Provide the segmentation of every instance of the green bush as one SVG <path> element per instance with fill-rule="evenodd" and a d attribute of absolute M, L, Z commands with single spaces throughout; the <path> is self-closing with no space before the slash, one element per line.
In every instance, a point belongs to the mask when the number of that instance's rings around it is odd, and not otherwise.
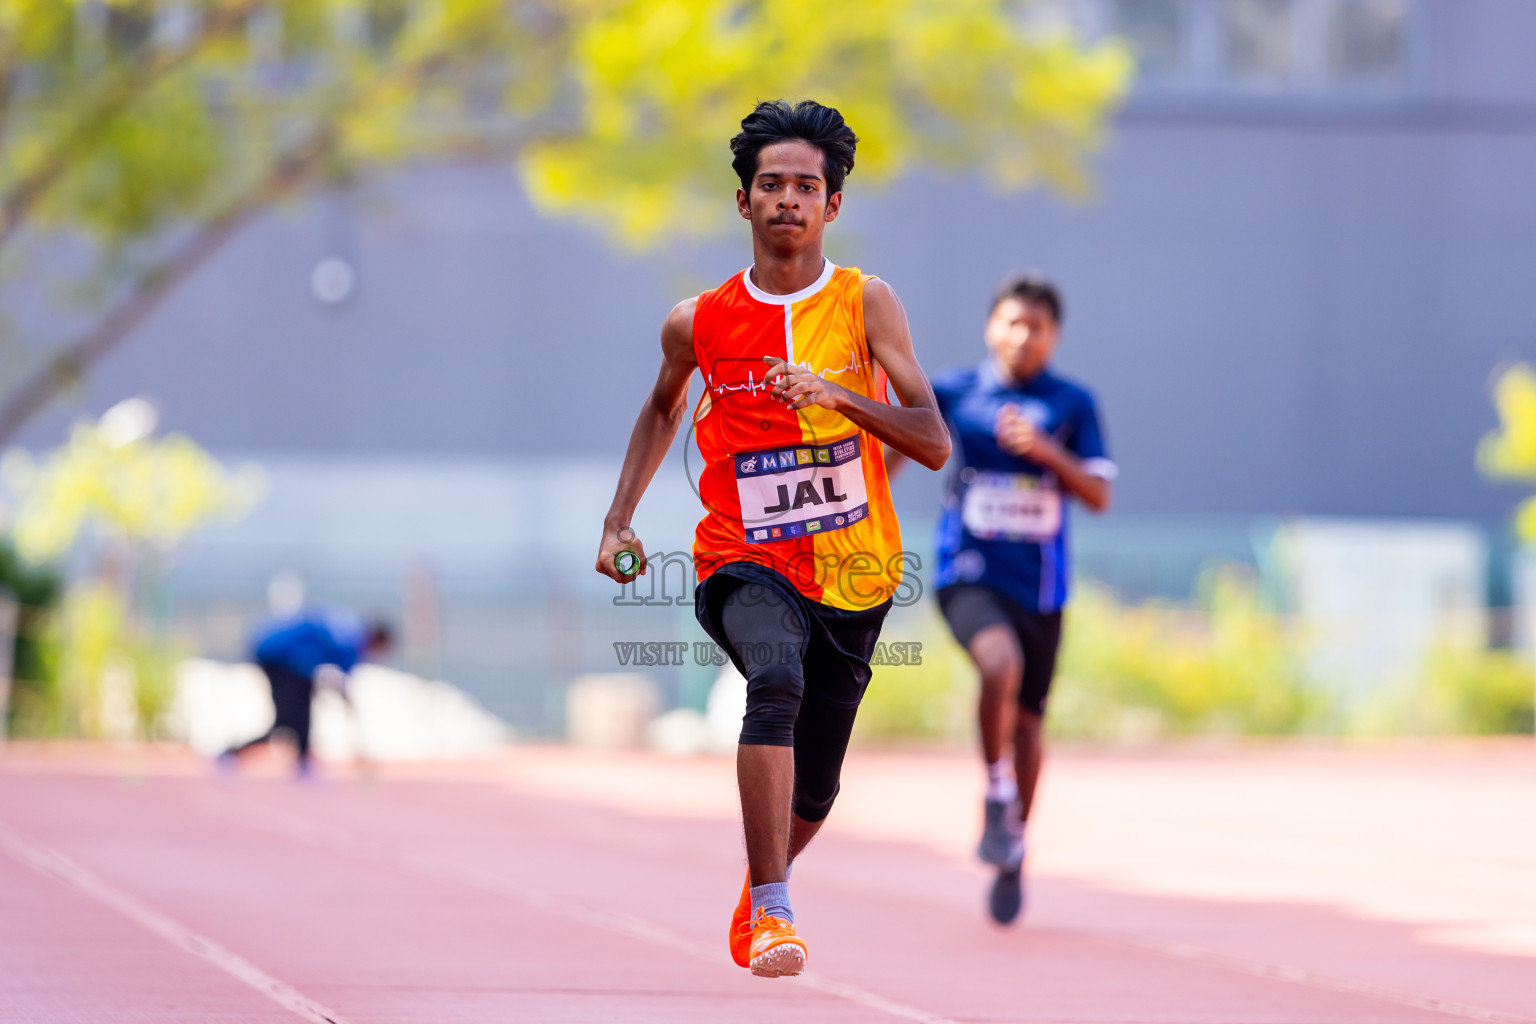
<path fill-rule="evenodd" d="M 956 739 L 969 737 L 974 714 L 975 674 L 967 655 L 953 640 L 932 602 L 926 602 L 888 623 L 881 636 L 899 642 L 916 641 L 921 643 L 922 661 L 917 665 L 875 665 L 871 682 L 861 705 L 854 732 L 856 742 L 913 739 Z"/>
<path fill-rule="evenodd" d="M 1386 708 L 1385 724 L 1390 732 L 1405 733 L 1484 735 L 1531 733 L 1536 720 L 1536 666 L 1528 654 L 1503 650 L 1467 649 L 1441 646 L 1431 653 L 1418 680 Z"/>
<path fill-rule="evenodd" d="M 13 649 L 11 690 L 4 720 L 0 720 L 0 733 L 22 732 L 30 709 L 47 703 L 54 688 L 53 664 L 45 638 L 48 618 L 62 593 L 62 579 L 52 567 L 30 565 L 18 556 L 13 546 L 7 541 L 0 541 L 0 590 L 6 591 L 19 605 L 15 629 L 16 635 Z"/>
<path fill-rule="evenodd" d="M 218 520 L 237 518 L 254 505 L 265 485 L 253 466 L 233 473 L 185 436 L 155 437 L 146 432 L 124 438 L 112 419 L 126 404 L 109 411 L 96 423 L 81 421 L 71 430 L 68 442 L 37 459 L 21 448 L 6 452 L 0 470 L 17 497 L 9 534 L 21 558 L 39 564 L 63 558 L 86 537 L 94 537 L 100 561 L 116 568 L 102 578 L 75 580 L 60 601 L 56 578 L 48 593 L 59 606 L 41 621 L 28 622 L 26 636 L 35 641 L 34 665 L 25 664 L 19 651 L 16 675 L 27 682 L 17 687 L 12 706 L 10 728 L 20 736 L 154 739 L 162 735 L 175 695 L 175 666 L 181 655 L 146 612 L 146 598 L 158 590 L 154 571 L 168 551 L 191 533 Z M 30 571 L 7 553 L 0 561 L 0 573 Z"/>
<path fill-rule="evenodd" d="M 1191 610 L 1158 601 L 1134 607 L 1120 603 L 1108 590 L 1087 583 L 1079 587 L 1065 619 L 1064 644 L 1048 716 L 1049 731 L 1060 737 L 1108 740 L 1129 740 L 1188 734 L 1283 734 L 1319 726 L 1325 719 L 1328 703 L 1306 683 L 1300 643 L 1281 615 L 1267 608 L 1250 576 L 1239 569 L 1225 569 L 1209 574 L 1202 583 L 1200 607 Z M 861 740 L 964 738 L 974 734 L 975 669 L 931 606 L 925 615 L 914 614 L 885 632 L 923 639 L 923 665 L 876 668 L 859 717 L 856 737 Z"/>
<path fill-rule="evenodd" d="M 12 724 L 15 735 L 43 738 L 76 737 L 92 739 L 161 738 L 175 698 L 175 668 L 185 654 L 173 643 L 134 628 L 125 600 L 109 585 L 98 580 L 74 587 L 47 620 L 39 638 L 40 678 L 12 695 Z"/>
<path fill-rule="evenodd" d="M 1129 742 L 1178 735 L 1276 735 L 1302 733 L 1421 734 L 1500 734 L 1533 732 L 1536 660 L 1507 651 L 1441 646 L 1433 650 L 1414 679 L 1347 707 L 1307 677 L 1307 642 L 1264 598 L 1248 571 L 1229 567 L 1206 574 L 1193 608 L 1160 601 L 1130 606 L 1091 582 L 1080 586 L 1066 615 L 1063 646 L 1047 721 L 1052 736 Z M 876 667 L 854 734 L 860 741 L 967 739 L 974 734 L 975 670 L 930 603 L 887 626 L 886 635 L 899 640 L 922 639 L 922 665 Z"/>
<path fill-rule="evenodd" d="M 1141 739 L 1164 735 L 1211 734 L 1285 734 L 1320 725 L 1326 717 L 1327 701 L 1308 684 L 1304 670 L 1303 645 L 1281 616 L 1267 606 L 1250 576 L 1242 570 L 1229 568 L 1209 573 L 1202 582 L 1197 611 L 1158 602 L 1137 606 L 1122 605 L 1106 590 L 1090 585 L 1080 587 L 1068 612 L 1058 678 L 1051 701 L 1048 727 L 1057 736 L 1099 739 Z"/>

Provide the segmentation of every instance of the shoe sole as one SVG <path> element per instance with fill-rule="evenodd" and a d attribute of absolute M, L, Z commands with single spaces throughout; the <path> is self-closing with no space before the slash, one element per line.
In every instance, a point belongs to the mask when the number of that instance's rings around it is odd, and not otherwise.
<path fill-rule="evenodd" d="M 785 942 L 771 948 L 751 960 L 750 969 L 754 975 L 768 978 L 797 976 L 803 972 L 807 958 L 805 949 L 797 943 Z"/>

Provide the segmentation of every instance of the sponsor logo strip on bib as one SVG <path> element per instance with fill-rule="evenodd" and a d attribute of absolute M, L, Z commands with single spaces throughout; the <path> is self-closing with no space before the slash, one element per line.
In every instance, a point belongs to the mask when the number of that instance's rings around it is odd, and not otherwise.
<path fill-rule="evenodd" d="M 858 434 L 823 445 L 801 445 L 741 453 L 733 455 L 745 540 L 751 543 L 765 543 L 826 533 L 848 527 L 869 515 Z"/>
<path fill-rule="evenodd" d="M 981 539 L 1050 540 L 1060 532 L 1062 503 L 1059 490 L 1038 477 L 1027 474 L 978 472 L 966 491 L 962 503 L 962 523 L 971 535 Z"/>

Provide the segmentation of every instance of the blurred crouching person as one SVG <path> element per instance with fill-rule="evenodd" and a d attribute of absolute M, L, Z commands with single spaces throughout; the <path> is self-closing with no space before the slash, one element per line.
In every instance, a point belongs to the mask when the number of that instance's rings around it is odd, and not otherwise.
<path fill-rule="evenodd" d="M 265 733 L 219 755 L 219 767 L 232 771 L 243 752 L 271 741 L 280 731 L 290 734 L 297 750 L 297 772 L 300 777 L 311 776 L 313 769 L 310 747 L 312 703 L 317 686 L 332 688 L 351 703 L 347 688 L 348 675 L 362 660 L 378 660 L 391 647 L 392 629 L 382 620 L 367 621 L 348 609 L 318 605 L 264 622 L 252 637 L 253 660 L 261 667 L 269 682 L 275 712 L 273 724 Z"/>

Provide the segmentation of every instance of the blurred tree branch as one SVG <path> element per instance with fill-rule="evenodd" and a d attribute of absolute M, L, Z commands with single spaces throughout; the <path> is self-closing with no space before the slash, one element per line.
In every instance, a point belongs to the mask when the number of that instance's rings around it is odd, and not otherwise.
<path fill-rule="evenodd" d="M 42 353 L 0 396 L 0 442 L 119 345 L 238 232 L 273 204 L 322 182 L 421 159 L 503 159 L 516 163 L 535 207 L 593 225 L 618 244 L 639 248 L 712 230 L 725 220 L 732 181 L 723 143 L 756 99 L 812 96 L 838 105 L 861 132 L 859 181 L 888 180 L 914 164 L 979 171 L 1003 189 L 1043 182 L 1071 194 L 1087 188 L 1083 163 L 1128 78 L 1129 58 L 1114 42 L 1092 45 L 1027 21 L 1027 0 L 888 0 L 825 6 L 810 32 L 796 0 L 50 0 L 0 0 L 0 249 L 40 246 L 28 272 L 45 272 L 49 240 L 87 239 L 97 265 L 73 280 L 99 282 L 88 329 Z"/>
<path fill-rule="evenodd" d="M 133 51 L 128 59 L 92 85 L 92 94 L 83 101 L 75 122 L 63 131 L 31 168 L 9 185 L 0 201 L 0 249 L 10 241 L 38 201 L 68 170 L 73 160 L 88 156 L 89 150 L 107 126 L 133 104 L 147 88 L 197 57 L 209 46 L 243 24 L 259 0 L 242 0 L 226 8 L 215 8 L 186 43 L 173 49 L 142 47 Z M 8 62 L 0 70 L 4 83 L 4 98 L 10 99 L 12 70 Z"/>
<path fill-rule="evenodd" d="M 319 131 L 278 161 L 275 166 L 248 191 L 205 220 L 170 255 L 138 279 L 137 286 L 102 317 L 94 327 L 56 352 L 45 364 L 9 392 L 0 404 L 0 440 L 11 436 L 58 393 L 83 377 L 97 362 L 119 344 L 258 213 L 302 183 L 330 151 L 335 137 L 328 131 Z"/>

